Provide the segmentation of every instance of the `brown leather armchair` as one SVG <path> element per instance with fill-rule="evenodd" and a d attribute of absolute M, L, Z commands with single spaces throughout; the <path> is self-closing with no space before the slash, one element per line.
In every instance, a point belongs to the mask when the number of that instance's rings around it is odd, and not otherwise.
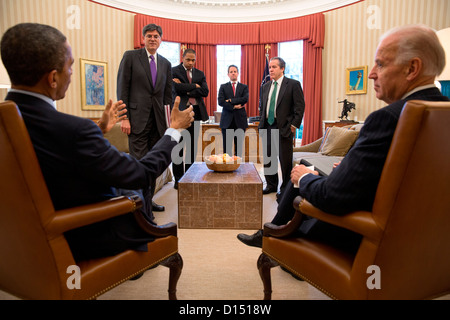
<path fill-rule="evenodd" d="M 0 106 L 0 233 L 0 289 L 23 299 L 93 299 L 125 281 L 138 275 L 151 267 L 161 264 L 170 268 L 169 283 L 169 299 L 176 299 L 176 285 L 181 274 L 182 260 L 178 252 L 178 239 L 176 235 L 177 228 L 175 224 L 156 227 L 149 225 L 142 225 L 159 238 L 148 244 L 148 252 L 125 251 L 115 256 L 76 263 L 63 233 L 68 230 L 134 211 L 137 218 L 142 216 L 136 212 L 142 205 L 137 198 L 120 197 L 99 203 L 55 211 L 51 200 L 35 153 L 19 110 L 13 102 L 2 102 Z M 74 273 L 69 267 L 76 265 L 80 268 L 80 289 L 69 289 Z"/>
<path fill-rule="evenodd" d="M 450 292 L 450 134 L 450 102 L 409 101 L 406 105 L 400 118 L 378 187 L 372 212 L 353 212 L 343 216 L 331 215 L 316 208 L 306 200 L 299 197 L 293 202 L 297 212 L 292 221 L 286 225 L 277 228 L 269 224 L 265 225 L 262 252 L 257 265 L 264 285 L 265 299 L 271 299 L 270 269 L 279 264 L 334 299 L 431 299 Z M 288 235 L 299 226 L 302 214 L 357 232 L 364 237 L 356 254 L 349 254 L 340 250 L 329 243 L 321 243 Z"/>

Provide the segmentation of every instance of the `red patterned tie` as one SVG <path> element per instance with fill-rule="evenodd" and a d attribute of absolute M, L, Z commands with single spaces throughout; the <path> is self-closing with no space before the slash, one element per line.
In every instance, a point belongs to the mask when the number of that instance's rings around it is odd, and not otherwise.
<path fill-rule="evenodd" d="M 194 98 L 189 98 L 189 103 L 192 105 L 197 105 L 196 99 Z M 192 79 L 190 74 L 190 70 L 186 70 L 187 77 L 189 81 L 189 83 L 192 83 Z"/>
<path fill-rule="evenodd" d="M 233 81 L 232 85 L 233 91 L 233 96 L 235 96 L 235 84 Z"/>

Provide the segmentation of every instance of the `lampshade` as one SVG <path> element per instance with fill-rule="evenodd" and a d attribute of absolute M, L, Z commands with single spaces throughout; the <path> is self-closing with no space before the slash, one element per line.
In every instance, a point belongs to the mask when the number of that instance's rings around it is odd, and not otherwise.
<path fill-rule="evenodd" d="M 437 79 L 438 80 L 450 80 L 450 28 L 448 28 L 437 31 L 437 35 L 446 53 L 446 65 L 443 72 L 442 73 Z"/>
<path fill-rule="evenodd" d="M 0 88 L 9 88 L 11 87 L 9 77 L 5 68 L 0 58 Z"/>
<path fill-rule="evenodd" d="M 441 84 L 441 91 L 445 96 L 450 97 L 450 28 L 447 28 L 437 31 L 437 35 L 446 53 L 446 65 L 443 71 L 440 76 L 437 77 L 437 79 Z"/>

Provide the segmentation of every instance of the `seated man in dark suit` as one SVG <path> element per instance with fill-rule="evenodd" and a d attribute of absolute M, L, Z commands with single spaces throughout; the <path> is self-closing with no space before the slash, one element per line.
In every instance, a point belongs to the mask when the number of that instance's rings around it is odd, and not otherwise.
<path fill-rule="evenodd" d="M 97 202 L 121 195 L 133 193 L 142 196 L 141 190 L 148 187 L 170 164 L 172 148 L 176 145 L 181 136 L 177 129 L 188 128 L 193 120 L 192 107 L 182 112 L 178 109 L 179 97 L 173 108 L 170 127 L 152 150 L 139 160 L 120 152 L 103 137 L 102 131 L 107 131 L 119 118 L 111 120 L 110 112 L 116 113 L 123 105 L 119 102 L 109 105 L 97 126 L 93 121 L 59 112 L 55 108 L 54 101 L 63 99 L 71 80 L 73 60 L 71 48 L 65 36 L 58 30 L 50 26 L 32 23 L 23 23 L 10 28 L 6 31 L 1 40 L 1 56 L 11 81 L 11 89 L 5 99 L 14 101 L 18 105 L 32 142 L 53 203 L 56 210 Z M 75 259 L 79 260 L 112 255 L 128 249 L 147 250 L 147 243 L 154 238 L 144 231 L 134 218 L 134 214 L 130 213 L 67 232 L 65 235 Z M 141 212 L 148 221 L 151 211 L 144 207 Z"/>
<path fill-rule="evenodd" d="M 233 152 L 231 146 L 234 140 L 234 155 L 242 157 L 245 132 L 248 126 L 247 114 L 246 112 L 245 105 L 248 101 L 249 92 L 248 90 L 248 86 L 237 81 L 239 73 L 238 67 L 234 65 L 230 65 L 228 68 L 228 75 L 230 81 L 220 86 L 218 97 L 218 104 L 223 107 L 220 122 L 220 128 L 222 129 L 223 145 L 223 152 L 233 156 Z"/>
<path fill-rule="evenodd" d="M 445 52 L 435 32 L 426 26 L 412 25 L 393 29 L 382 37 L 375 54 L 375 64 L 368 77 L 373 80 L 376 97 L 389 105 L 370 114 L 367 118 L 353 147 L 328 177 L 324 177 L 302 165 L 293 168 L 289 185 L 282 197 L 272 224 L 283 225 L 289 222 L 294 215 L 293 200 L 298 194 L 320 209 L 331 214 L 342 215 L 359 210 L 372 211 L 376 191 L 397 124 L 405 102 L 409 100 L 448 101 L 434 85 L 435 78 L 441 73 L 445 65 Z M 314 237 L 333 241 L 354 249 L 359 246 L 360 236 L 344 229 L 335 227 L 315 219 L 306 218 L 298 230 L 303 237 Z M 262 247 L 262 229 L 252 235 L 239 234 L 238 239 L 248 245 Z"/>

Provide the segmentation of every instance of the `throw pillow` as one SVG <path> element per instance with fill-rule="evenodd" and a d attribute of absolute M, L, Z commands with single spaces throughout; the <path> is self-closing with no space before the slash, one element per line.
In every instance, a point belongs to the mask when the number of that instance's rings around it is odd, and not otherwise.
<path fill-rule="evenodd" d="M 360 131 L 350 130 L 343 128 L 334 126 L 328 128 L 323 138 L 321 146 L 319 148 L 318 152 L 324 155 L 333 156 L 345 156 L 358 137 Z"/>

